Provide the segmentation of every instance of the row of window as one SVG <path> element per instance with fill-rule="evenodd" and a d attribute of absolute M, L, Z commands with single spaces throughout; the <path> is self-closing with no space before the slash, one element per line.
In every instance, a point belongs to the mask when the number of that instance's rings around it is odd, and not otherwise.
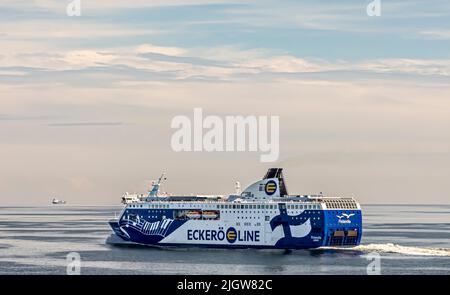
<path fill-rule="evenodd" d="M 251 216 L 249 217 L 245 216 L 247 217 L 237 217 L 237 219 L 253 219 L 258 220 L 260 219 L 259 215 L 258 217 Z M 293 217 L 293 220 L 306 220 L 310 217 Z M 159 216 L 146 216 L 150 219 L 155 219 L 159 218 Z M 311 220 L 319 220 L 322 218 L 318 217 L 311 217 Z M 250 223 L 244 223 L 244 226 L 248 226 L 252 224 Z M 329 226 L 334 226 L 337 224 L 329 224 Z M 268 221 L 269 217 L 270 216 L 266 216 L 266 220 Z M 163 221 L 166 217 L 167 216 L 162 216 Z M 259 223 L 255 224 L 258 225 L 262 225 Z M 140 217 L 143 218 L 143 216 Z"/>
<path fill-rule="evenodd" d="M 223 211 L 219 211 L 225 213 L 246 214 L 255 214 L 266 213 L 264 214 L 270 213 L 275 214 L 278 212 L 276 211 L 239 211 L 229 210 L 225 210 Z M 148 210 L 149 213 L 153 213 L 166 212 L 166 210 Z M 310 213 L 315 214 L 319 214 L 320 211 L 310 211 Z M 330 213 L 338 213 L 338 211 L 330 211 Z"/>
<path fill-rule="evenodd" d="M 149 207 L 147 208 L 169 208 L 169 204 L 151 204 L 147 206 Z M 129 205 L 128 207 L 135 208 L 143 208 L 143 205 L 141 204 L 131 204 L 133 205 Z"/>
<path fill-rule="evenodd" d="M 262 213 L 267 214 L 276 214 L 279 212 L 277 211 L 244 211 L 226 210 L 222 210 L 224 211 L 219 211 L 225 213 L 243 214 L 258 214 Z M 320 214 L 320 211 L 309 211 L 309 213 L 314 214 Z"/>
<path fill-rule="evenodd" d="M 347 209 L 357 209 L 357 205 L 355 201 L 351 199 L 347 200 L 325 200 L 325 203 L 328 209 L 342 209 L 340 208 Z"/>
<path fill-rule="evenodd" d="M 292 217 L 293 220 L 306 220 L 310 218 L 312 220 L 319 220 L 322 218 L 318 217 Z M 259 215 L 258 217 L 254 217 L 250 216 L 251 217 L 244 216 L 246 217 L 239 217 L 238 215 L 237 219 L 260 219 Z"/>
<path fill-rule="evenodd" d="M 274 204 L 270 205 L 257 204 L 259 205 L 247 204 L 236 204 L 230 205 L 232 204 L 228 205 L 218 205 L 219 210 L 220 209 L 278 209 L 278 205 Z M 287 207 L 287 209 L 320 209 L 320 205 L 294 205 L 289 204 L 285 207 Z"/>
<path fill-rule="evenodd" d="M 259 205 L 253 204 L 220 204 L 215 208 L 222 209 L 278 209 L 278 204 L 257 204 Z M 299 210 L 308 209 L 320 209 L 320 205 L 316 204 L 310 205 L 286 204 L 287 209 L 301 209 Z M 169 204 L 149 204 L 147 208 L 159 208 L 157 209 L 165 208 L 169 208 Z M 143 208 L 143 204 L 133 204 L 128 207 L 135 208 Z M 186 204 L 186 208 L 192 207 L 192 204 Z"/>
<path fill-rule="evenodd" d="M 257 214 L 261 213 L 268 214 L 276 214 L 278 211 L 246 211 L 241 211 L 229 210 L 225 210 L 223 211 L 219 211 L 225 213 L 244 214 Z"/>

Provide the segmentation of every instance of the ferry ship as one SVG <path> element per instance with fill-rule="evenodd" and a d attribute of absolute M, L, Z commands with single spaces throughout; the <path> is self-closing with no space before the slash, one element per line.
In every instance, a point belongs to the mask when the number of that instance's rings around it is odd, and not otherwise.
<path fill-rule="evenodd" d="M 227 196 L 219 195 L 199 195 L 183 196 L 159 195 L 159 190 L 164 174 L 154 183 L 146 198 L 126 204 L 119 216 L 109 221 L 115 239 L 129 243 L 160 247 L 172 246 L 185 247 L 191 246 L 221 248 L 309 249 L 327 246 L 346 247 L 356 246 L 360 243 L 362 235 L 362 214 L 360 205 L 353 197 L 327 197 L 322 194 L 316 195 L 289 195 L 281 168 L 270 168 L 263 178 L 250 185 L 241 192 L 238 184 L 236 193 Z"/>

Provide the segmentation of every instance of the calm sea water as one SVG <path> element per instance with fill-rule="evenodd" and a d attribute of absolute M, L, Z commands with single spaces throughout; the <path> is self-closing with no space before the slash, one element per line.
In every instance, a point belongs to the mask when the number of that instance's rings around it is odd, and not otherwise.
<path fill-rule="evenodd" d="M 284 251 L 276 250 L 178 249 L 158 249 L 146 247 L 115 246 L 105 243 L 111 232 L 106 221 L 120 211 L 121 206 L 81 206 L 55 205 L 44 207 L 0 207 L 0 274 L 66 274 L 67 264 L 66 258 L 68 253 L 77 252 L 81 257 L 81 274 L 357 274 L 366 275 L 368 263 L 367 255 L 374 252 L 380 254 L 381 274 L 450 274 L 450 205 L 363 205 L 364 219 L 364 234 L 362 245 L 352 249 L 338 250 L 332 249 Z"/>

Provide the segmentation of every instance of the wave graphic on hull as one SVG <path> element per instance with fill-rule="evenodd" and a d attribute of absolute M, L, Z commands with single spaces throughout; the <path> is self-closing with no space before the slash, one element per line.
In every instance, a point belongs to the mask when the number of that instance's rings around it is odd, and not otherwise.
<path fill-rule="evenodd" d="M 145 235 L 157 235 L 165 237 L 168 231 L 170 226 L 174 220 L 172 219 L 166 219 L 161 221 L 153 222 L 149 222 L 144 219 L 139 218 L 134 221 L 129 220 L 125 220 L 123 224 L 121 222 L 121 230 L 123 231 L 128 235 L 125 228 L 132 228 Z"/>
<path fill-rule="evenodd" d="M 332 247 L 323 247 L 329 249 L 335 249 L 341 251 L 360 251 L 365 252 L 390 253 L 394 253 L 406 255 L 417 256 L 443 256 L 450 257 L 450 248 L 430 248 L 424 247 L 404 246 L 396 244 L 390 243 L 384 244 L 373 244 L 361 245 L 350 248 L 339 248 L 339 249 Z"/>
<path fill-rule="evenodd" d="M 292 237 L 295 238 L 302 238 L 306 236 L 310 233 L 312 228 L 311 225 L 310 219 L 307 220 L 307 221 L 302 224 L 298 225 L 289 225 Z"/>

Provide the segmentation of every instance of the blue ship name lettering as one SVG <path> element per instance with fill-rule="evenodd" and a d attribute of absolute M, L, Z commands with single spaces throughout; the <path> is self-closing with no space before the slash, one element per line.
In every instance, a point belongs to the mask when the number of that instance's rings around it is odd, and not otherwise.
<path fill-rule="evenodd" d="M 209 241 L 223 241 L 226 237 L 225 230 L 196 230 L 188 229 L 187 232 L 187 240 L 196 240 L 196 241 L 200 240 Z M 260 231 L 250 231 L 246 230 L 242 231 L 238 230 L 237 233 L 237 241 L 247 241 L 260 242 Z"/>

